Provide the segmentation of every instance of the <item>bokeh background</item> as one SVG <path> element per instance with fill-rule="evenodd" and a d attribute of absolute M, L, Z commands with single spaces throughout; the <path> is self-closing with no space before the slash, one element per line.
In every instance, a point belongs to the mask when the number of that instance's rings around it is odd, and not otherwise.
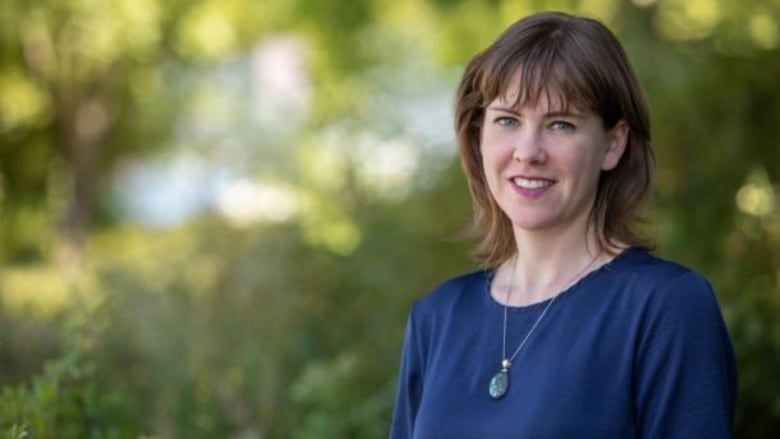
<path fill-rule="evenodd" d="M 776 0 L 59 0 L 3 0 L 0 4 L 0 438 L 378 438 L 387 436 L 404 325 L 410 304 L 444 278 L 477 268 L 468 258 L 469 244 L 458 238 L 469 214 L 469 199 L 457 160 L 451 119 L 454 90 L 465 62 L 520 16 L 543 9 L 560 9 L 602 18 L 622 39 L 648 97 L 653 119 L 653 139 L 659 167 L 656 192 L 648 210 L 661 254 L 704 272 L 715 287 L 736 348 L 741 373 L 736 438 L 780 437 L 780 151 L 780 1 Z"/>

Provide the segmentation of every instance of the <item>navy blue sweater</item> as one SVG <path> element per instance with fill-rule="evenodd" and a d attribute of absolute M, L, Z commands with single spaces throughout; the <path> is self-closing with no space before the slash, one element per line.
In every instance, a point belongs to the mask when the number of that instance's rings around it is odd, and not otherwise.
<path fill-rule="evenodd" d="M 511 366 L 509 390 L 504 398 L 493 401 L 488 392 L 490 379 L 501 368 L 503 307 L 489 293 L 492 271 L 481 271 L 450 280 L 414 304 L 407 325 L 396 402 L 390 435 L 391 439 L 526 438 L 729 438 L 736 401 L 736 368 L 733 350 L 716 299 L 707 281 L 689 269 L 631 248 L 560 294 Z M 509 308 L 507 340 L 507 352 L 513 352 L 548 302 Z"/>

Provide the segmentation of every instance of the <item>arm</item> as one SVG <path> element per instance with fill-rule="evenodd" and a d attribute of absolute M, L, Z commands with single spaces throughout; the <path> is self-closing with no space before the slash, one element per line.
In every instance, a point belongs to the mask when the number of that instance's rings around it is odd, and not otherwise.
<path fill-rule="evenodd" d="M 643 438 L 730 438 L 736 401 L 736 367 L 732 346 L 712 289 L 704 279 L 695 273 L 688 272 L 671 281 L 658 296 L 656 302 L 649 305 L 640 338 L 635 366 L 635 410 L 638 430 Z"/>
<path fill-rule="evenodd" d="M 398 387 L 390 435 L 390 439 L 409 439 L 413 438 L 414 425 L 422 393 L 423 366 L 414 323 L 414 307 L 408 318 L 398 380 Z"/>

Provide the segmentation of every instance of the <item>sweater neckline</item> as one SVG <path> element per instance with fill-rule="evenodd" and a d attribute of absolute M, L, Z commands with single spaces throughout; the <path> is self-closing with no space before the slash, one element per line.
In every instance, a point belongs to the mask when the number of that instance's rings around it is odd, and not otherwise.
<path fill-rule="evenodd" d="M 516 306 L 512 305 L 507 306 L 510 312 L 519 312 L 535 310 L 546 305 L 548 301 L 557 296 L 559 301 L 570 295 L 599 274 L 612 269 L 622 260 L 627 257 L 627 255 L 636 251 L 634 247 L 628 247 L 622 251 L 611 260 L 595 269 L 588 272 L 583 276 L 565 289 L 548 298 L 541 301 L 525 305 Z M 495 274 L 496 268 L 489 268 L 484 270 L 484 292 L 491 305 L 503 309 L 504 304 L 495 299 L 490 292 L 492 281 Z"/>

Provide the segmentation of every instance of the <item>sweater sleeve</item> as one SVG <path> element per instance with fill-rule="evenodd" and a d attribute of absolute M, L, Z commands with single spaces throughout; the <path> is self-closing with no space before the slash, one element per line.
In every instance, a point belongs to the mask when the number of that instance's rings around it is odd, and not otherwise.
<path fill-rule="evenodd" d="M 399 375 L 397 392 L 390 434 L 390 439 L 412 439 L 415 421 L 422 393 L 423 363 L 420 353 L 414 318 L 414 307 L 407 322 Z"/>
<path fill-rule="evenodd" d="M 737 390 L 736 366 L 733 349 L 714 294 L 706 280 L 692 272 L 688 272 L 671 281 L 648 306 L 640 334 L 635 367 L 635 412 L 641 438 L 730 438 Z"/>

